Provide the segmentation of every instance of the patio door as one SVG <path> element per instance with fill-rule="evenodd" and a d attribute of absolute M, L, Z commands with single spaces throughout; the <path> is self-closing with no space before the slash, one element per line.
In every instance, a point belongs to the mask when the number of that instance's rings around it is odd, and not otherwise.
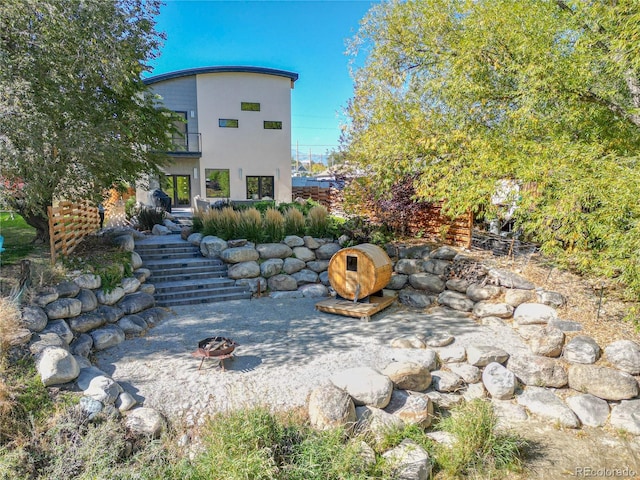
<path fill-rule="evenodd" d="M 190 175 L 180 175 L 170 174 L 165 176 L 165 180 L 163 189 L 172 200 L 172 205 L 180 208 L 189 207 L 191 200 Z"/>

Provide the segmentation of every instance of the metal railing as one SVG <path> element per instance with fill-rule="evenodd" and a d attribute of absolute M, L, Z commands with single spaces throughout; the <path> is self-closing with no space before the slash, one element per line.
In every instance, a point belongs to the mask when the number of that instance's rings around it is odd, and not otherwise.
<path fill-rule="evenodd" d="M 201 153 L 202 150 L 201 145 L 201 133 L 188 133 L 184 135 L 175 134 L 172 136 L 173 149 L 168 153 Z"/>

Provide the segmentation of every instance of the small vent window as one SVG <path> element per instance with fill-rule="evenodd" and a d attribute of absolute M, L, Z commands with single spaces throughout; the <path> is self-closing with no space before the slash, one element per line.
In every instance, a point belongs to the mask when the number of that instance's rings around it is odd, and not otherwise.
<path fill-rule="evenodd" d="M 219 119 L 219 127 L 224 128 L 238 128 L 238 120 L 236 119 Z"/>
<path fill-rule="evenodd" d="M 357 256 L 353 256 L 347 255 L 346 258 L 346 270 L 349 271 L 357 272 L 358 257 Z"/>
<path fill-rule="evenodd" d="M 264 129 L 282 129 L 282 121 L 264 121 Z"/>
<path fill-rule="evenodd" d="M 241 110 L 244 111 L 260 111 L 260 103 L 256 102 L 241 102 Z"/>

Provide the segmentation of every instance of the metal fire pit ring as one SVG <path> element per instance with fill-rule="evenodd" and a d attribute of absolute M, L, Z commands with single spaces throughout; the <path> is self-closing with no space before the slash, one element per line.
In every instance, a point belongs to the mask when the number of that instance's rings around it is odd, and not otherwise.
<path fill-rule="evenodd" d="M 225 359 L 233 359 L 233 353 L 235 349 L 240 344 L 229 338 L 218 336 L 214 337 L 209 337 L 199 341 L 197 350 L 191 353 L 191 355 L 197 358 L 202 358 L 198 370 L 200 370 L 206 358 L 210 358 L 219 359 L 222 371 L 225 371 L 224 362 Z"/>

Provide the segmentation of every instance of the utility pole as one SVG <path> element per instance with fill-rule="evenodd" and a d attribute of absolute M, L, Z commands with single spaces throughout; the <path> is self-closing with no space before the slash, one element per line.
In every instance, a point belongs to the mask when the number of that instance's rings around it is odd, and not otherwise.
<path fill-rule="evenodd" d="M 299 148 L 298 141 L 296 141 L 296 175 L 300 174 L 299 173 Z"/>

